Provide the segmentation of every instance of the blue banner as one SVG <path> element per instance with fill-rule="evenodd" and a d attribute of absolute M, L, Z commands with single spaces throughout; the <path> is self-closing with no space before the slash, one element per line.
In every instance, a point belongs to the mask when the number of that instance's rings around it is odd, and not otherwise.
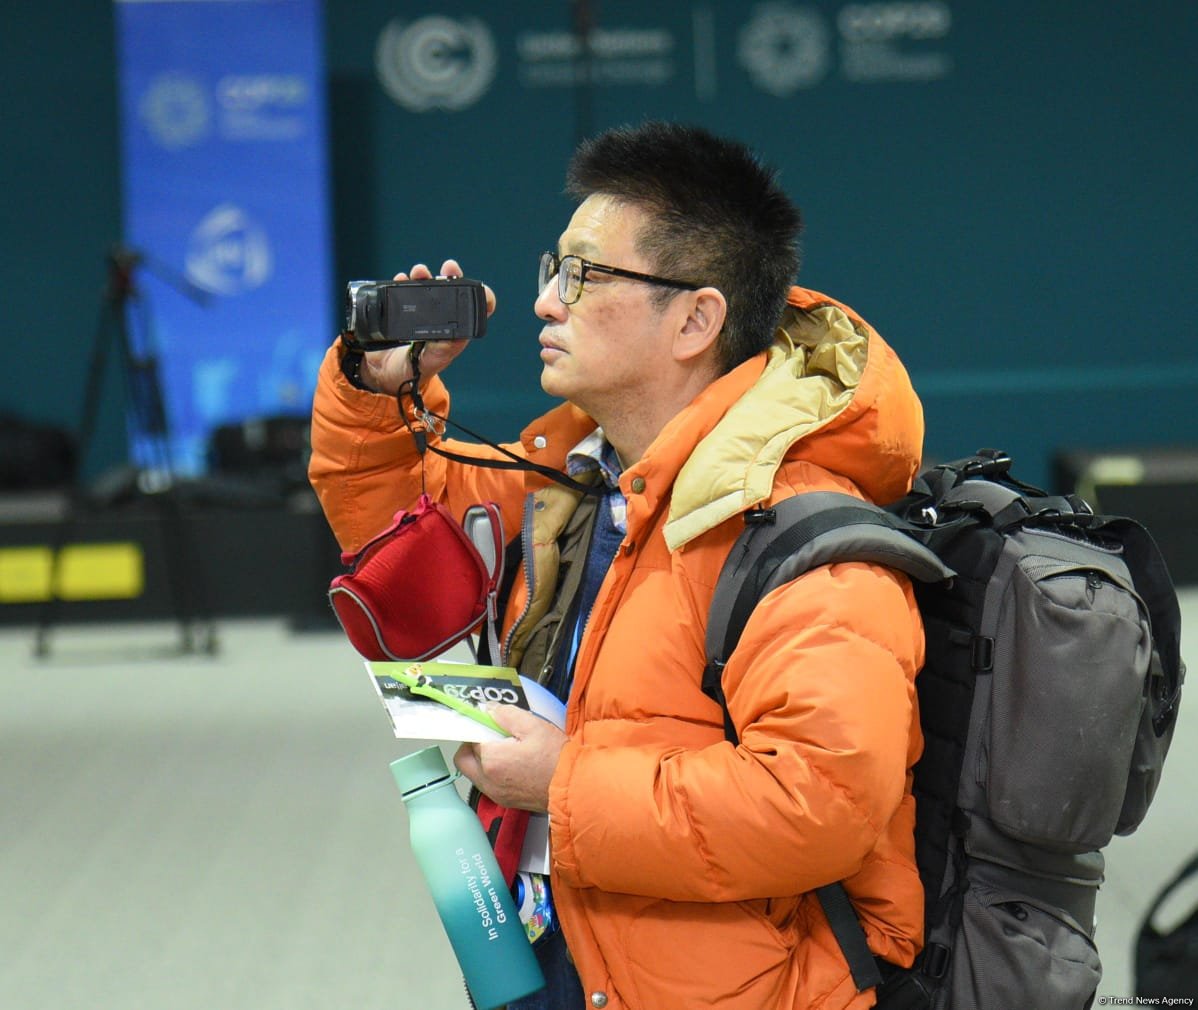
<path fill-rule="evenodd" d="M 129 389 L 134 398 L 146 395 L 146 375 L 161 391 L 167 431 L 146 422 L 147 411 L 130 411 L 130 456 L 139 466 L 161 465 L 164 445 L 177 474 L 202 473 L 209 434 L 217 425 L 268 416 L 306 414 L 318 365 L 335 323 L 331 301 L 323 44 L 318 0 L 117 0 L 116 20 L 122 130 L 124 225 L 132 276 L 129 336 L 136 375 Z"/>

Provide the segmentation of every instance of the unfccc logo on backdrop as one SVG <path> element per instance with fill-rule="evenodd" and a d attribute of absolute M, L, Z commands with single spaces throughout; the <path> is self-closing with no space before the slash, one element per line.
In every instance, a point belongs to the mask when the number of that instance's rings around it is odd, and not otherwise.
<path fill-rule="evenodd" d="M 232 204 L 226 203 L 217 206 L 200 222 L 190 237 L 185 263 L 187 277 L 198 286 L 218 295 L 236 295 L 258 288 L 268 280 L 273 268 L 273 252 L 265 231 L 240 208 Z"/>
<path fill-rule="evenodd" d="M 489 29 L 478 19 L 452 19 L 440 16 L 428 16 L 406 25 L 397 19 L 389 22 L 379 36 L 375 54 L 376 72 L 385 91 L 398 104 L 412 111 L 459 110 L 475 103 L 486 91 L 494 78 L 497 61 L 494 39 Z"/>

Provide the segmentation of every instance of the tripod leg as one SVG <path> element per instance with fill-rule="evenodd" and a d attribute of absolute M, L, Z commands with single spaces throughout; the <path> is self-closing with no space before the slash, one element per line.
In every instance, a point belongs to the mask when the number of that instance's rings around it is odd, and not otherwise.
<path fill-rule="evenodd" d="M 158 499 L 158 507 L 167 573 L 181 634 L 181 650 L 186 653 L 199 652 L 214 654 L 217 649 L 215 632 L 211 612 L 207 606 L 206 582 L 196 549 L 196 535 L 188 520 L 178 487 L 162 492 Z"/>
<path fill-rule="evenodd" d="M 36 621 L 33 654 L 36 658 L 47 658 L 50 653 L 51 632 L 58 622 L 61 614 L 62 604 L 59 588 L 62 567 L 61 558 L 64 548 L 76 530 L 77 517 L 81 512 L 78 502 L 78 492 L 73 488 L 69 493 L 63 507 L 63 513 L 53 527 L 49 540 L 50 562 L 48 576 L 47 597 L 39 608 Z"/>
<path fill-rule="evenodd" d="M 58 592 L 61 573 L 61 554 L 76 530 L 79 519 L 84 513 L 82 468 L 94 435 L 100 407 L 110 341 L 113 333 L 114 313 L 119 311 L 119 305 L 114 300 L 115 289 L 111 284 L 100 305 L 91 351 L 80 425 L 75 469 L 61 516 L 54 526 L 50 539 L 50 563 L 47 598 L 39 608 L 35 626 L 33 653 L 38 659 L 49 656 L 51 632 L 61 616 L 62 602 Z"/>
<path fill-rule="evenodd" d="M 130 406 L 139 431 L 145 439 L 146 462 L 157 471 L 154 476 L 162 481 L 162 489 L 155 494 L 168 580 L 181 635 L 180 649 L 185 653 L 201 651 L 212 655 L 216 650 L 216 640 L 202 567 L 186 512 L 182 486 L 176 477 L 168 416 L 161 386 L 157 358 L 149 350 L 150 321 L 144 313 L 145 306 L 139 303 L 144 348 L 141 355 L 134 354 L 127 326 L 123 332 L 122 351 L 126 373 L 130 382 Z"/>

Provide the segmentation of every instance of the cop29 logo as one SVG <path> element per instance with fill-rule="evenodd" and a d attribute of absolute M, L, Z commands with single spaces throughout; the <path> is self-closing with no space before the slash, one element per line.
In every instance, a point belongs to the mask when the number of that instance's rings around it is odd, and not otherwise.
<path fill-rule="evenodd" d="M 164 148 L 171 151 L 192 146 L 205 139 L 210 134 L 212 117 L 208 95 L 200 81 L 185 73 L 171 72 L 158 75 L 153 79 L 140 99 L 138 109 L 139 116 L 153 138 Z"/>
<path fill-rule="evenodd" d="M 491 32 L 481 21 L 471 18 L 453 19 L 441 16 L 427 16 L 407 24 L 397 19 L 388 23 L 380 33 L 375 50 L 376 71 L 382 87 L 397 104 L 412 111 L 459 110 L 475 103 L 487 90 L 494 78 L 497 62 L 496 46 Z"/>
<path fill-rule="evenodd" d="M 739 61 L 758 87 L 777 96 L 788 96 L 798 89 L 811 86 L 822 80 L 828 71 L 831 60 L 831 43 L 826 23 L 818 10 L 808 7 L 792 7 L 784 2 L 758 5 L 752 17 L 740 32 L 737 51 Z"/>
<path fill-rule="evenodd" d="M 946 77 L 952 69 L 952 57 L 942 49 L 952 26 L 952 12 L 946 0 L 876 0 L 844 4 L 836 14 L 833 25 L 820 9 L 810 5 L 794 5 L 784 0 L 775 0 L 756 6 L 738 37 L 737 56 L 741 65 L 758 88 L 783 98 L 820 83 L 835 68 L 847 80 L 858 82 L 932 81 Z"/>

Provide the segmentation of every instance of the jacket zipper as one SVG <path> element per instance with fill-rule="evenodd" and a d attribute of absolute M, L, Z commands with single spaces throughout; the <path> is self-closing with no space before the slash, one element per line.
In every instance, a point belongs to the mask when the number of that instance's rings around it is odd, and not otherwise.
<path fill-rule="evenodd" d="M 526 599 L 522 610 L 510 627 L 502 645 L 500 661 L 506 666 L 513 637 L 517 629 L 531 608 L 534 596 L 535 584 L 532 535 L 535 500 L 534 494 L 530 492 L 526 495 L 523 512 L 521 530 L 521 551 L 526 587 Z"/>

